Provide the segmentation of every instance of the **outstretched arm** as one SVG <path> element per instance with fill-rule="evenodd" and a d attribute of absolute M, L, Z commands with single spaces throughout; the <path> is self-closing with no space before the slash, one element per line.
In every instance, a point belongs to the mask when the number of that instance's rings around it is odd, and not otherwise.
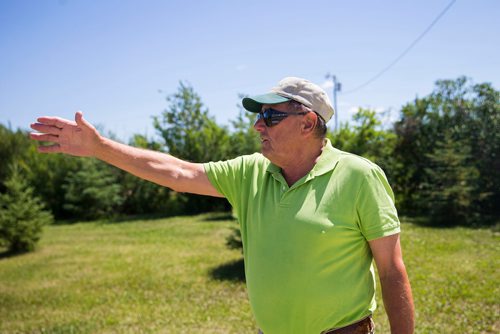
<path fill-rule="evenodd" d="M 75 117 L 75 122 L 57 117 L 39 117 L 36 123 L 31 124 L 31 128 L 39 132 L 30 134 L 31 138 L 38 141 L 46 141 L 53 144 L 39 147 L 39 152 L 46 153 L 63 153 L 76 156 L 95 157 L 139 177 L 170 188 L 179 192 L 186 192 L 219 197 L 223 197 L 209 181 L 202 164 L 188 162 L 176 158 L 167 154 L 125 145 L 101 136 L 95 128 L 83 118 L 82 112 L 76 112 Z"/>
<path fill-rule="evenodd" d="M 393 235 L 370 241 L 369 244 L 376 263 L 380 279 L 384 304 L 389 320 L 391 329 L 391 333 L 406 334 L 411 334 L 414 330 L 414 308 L 411 287 L 403 261 L 401 248 L 399 234 Z"/>

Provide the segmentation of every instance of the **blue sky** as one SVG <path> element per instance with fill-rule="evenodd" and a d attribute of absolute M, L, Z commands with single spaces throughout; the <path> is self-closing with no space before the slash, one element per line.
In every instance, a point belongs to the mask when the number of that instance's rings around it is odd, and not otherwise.
<path fill-rule="evenodd" d="M 430 94 L 437 79 L 453 79 L 464 74 L 477 82 L 491 82 L 498 90 L 500 75 L 500 0 L 458 0 L 420 42 L 392 68 L 374 82 L 352 93 L 346 93 L 362 84 L 388 65 L 419 36 L 451 0 L 391 1 L 331 0 L 285 1 L 105 0 L 0 0 L 0 123 L 26 129 L 39 115 L 56 115 L 72 119 L 75 110 L 82 110 L 88 120 L 103 127 L 125 141 L 134 133 L 154 135 L 151 116 L 160 114 L 167 106 L 165 96 L 176 92 L 180 79 L 191 84 L 218 123 L 226 124 L 237 115 L 238 94 L 260 94 L 266 92 L 284 76 L 300 76 L 324 86 L 331 96 L 331 87 L 325 78 L 326 73 L 334 73 L 342 84 L 343 92 L 338 94 L 339 120 L 346 121 L 358 107 L 370 107 L 396 118 L 402 105 L 419 96 Z"/>

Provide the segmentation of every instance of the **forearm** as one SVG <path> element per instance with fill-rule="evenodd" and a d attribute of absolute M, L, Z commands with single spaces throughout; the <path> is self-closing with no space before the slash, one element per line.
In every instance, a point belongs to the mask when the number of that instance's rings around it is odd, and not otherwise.
<path fill-rule="evenodd" d="M 164 153 L 137 148 L 119 143 L 104 137 L 88 122 L 83 117 L 83 112 L 75 112 L 75 122 L 57 117 L 44 116 L 38 118 L 36 123 L 30 125 L 32 129 L 39 132 L 29 134 L 31 138 L 38 141 L 47 141 L 53 144 L 40 146 L 38 150 L 43 153 L 61 153 L 85 157 L 95 157 L 139 177 L 170 188 L 176 191 L 193 193 L 212 196 L 222 197 L 209 180 L 202 165 L 181 160 Z"/>
<path fill-rule="evenodd" d="M 101 137 L 97 146 L 94 152 L 94 156 L 99 159 L 128 172 L 136 176 L 170 188 L 176 191 L 185 192 L 197 192 L 196 189 L 191 189 L 190 182 L 200 177 L 200 165 L 184 161 L 164 153 L 138 148 L 119 143 L 107 138 Z"/>
<path fill-rule="evenodd" d="M 385 309 L 389 319 L 391 329 L 391 333 L 404 334 L 410 334 L 414 332 L 414 308 L 411 288 L 404 265 L 402 264 L 394 269 L 390 274 L 380 278 L 382 288 L 382 292 Z"/>

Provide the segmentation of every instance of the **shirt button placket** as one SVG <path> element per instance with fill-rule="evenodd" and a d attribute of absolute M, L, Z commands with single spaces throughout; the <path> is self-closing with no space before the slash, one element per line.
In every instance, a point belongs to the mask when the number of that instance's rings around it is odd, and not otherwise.
<path fill-rule="evenodd" d="M 285 199 L 288 193 L 288 189 L 286 185 L 282 184 L 281 187 L 281 198 L 280 202 L 282 206 L 283 205 L 287 203 L 286 202 Z"/>

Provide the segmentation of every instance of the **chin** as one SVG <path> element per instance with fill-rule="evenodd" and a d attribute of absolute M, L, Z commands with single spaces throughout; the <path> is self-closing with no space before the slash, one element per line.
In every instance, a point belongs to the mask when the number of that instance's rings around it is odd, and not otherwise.
<path fill-rule="evenodd" d="M 266 158 L 268 155 L 269 151 L 266 147 L 262 146 L 261 147 L 260 151 Z"/>
<path fill-rule="evenodd" d="M 262 143 L 261 148 L 261 152 L 266 158 L 271 159 L 273 150 L 272 149 L 269 143 L 269 142 L 266 141 Z"/>
<path fill-rule="evenodd" d="M 272 162 L 273 160 L 273 155 L 271 151 L 271 150 L 263 148 L 261 150 L 261 154 L 266 158 Z"/>

